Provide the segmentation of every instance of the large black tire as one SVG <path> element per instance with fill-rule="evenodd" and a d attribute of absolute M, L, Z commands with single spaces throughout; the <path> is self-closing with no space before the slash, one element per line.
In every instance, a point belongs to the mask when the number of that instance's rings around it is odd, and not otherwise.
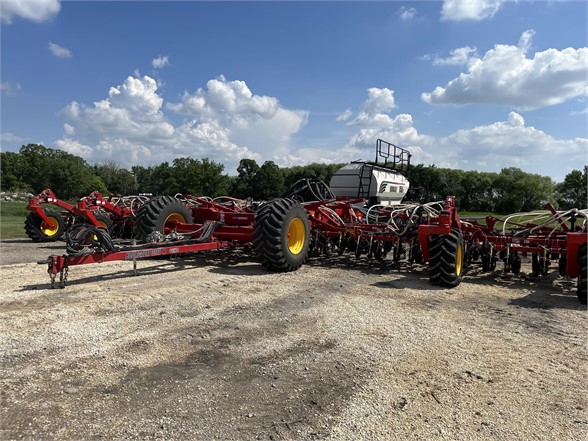
<path fill-rule="evenodd" d="M 253 240 L 255 253 L 263 266 L 271 271 L 284 272 L 296 270 L 301 267 L 308 255 L 310 240 L 310 227 L 307 213 L 299 202 L 289 199 L 275 199 L 261 206 L 255 216 Z"/>
<path fill-rule="evenodd" d="M 441 286 L 452 287 L 459 285 L 462 279 L 464 266 L 464 246 L 462 233 L 456 229 L 452 229 L 449 235 L 436 236 L 432 241 L 429 251 L 429 275 L 430 283 Z"/>
<path fill-rule="evenodd" d="M 50 220 L 51 224 L 47 223 L 39 216 L 35 213 L 30 213 L 25 220 L 25 224 L 24 226 L 27 236 L 35 242 L 49 242 L 58 240 L 65 233 L 65 222 L 61 214 L 54 210 L 45 207 L 44 211 L 46 215 Z"/>
<path fill-rule="evenodd" d="M 587 303 L 587 295 L 588 273 L 588 264 L 587 249 L 587 245 L 582 245 L 578 250 L 578 254 L 580 266 L 580 273 L 578 277 L 577 295 L 579 300 L 581 304 L 586 305 Z"/>
<path fill-rule="evenodd" d="M 134 237 L 141 241 L 146 241 L 147 237 L 155 231 L 163 233 L 167 222 L 168 223 L 175 220 L 184 223 L 193 223 L 193 217 L 188 207 L 182 201 L 170 196 L 163 196 L 152 200 L 140 207 L 134 221 Z"/>

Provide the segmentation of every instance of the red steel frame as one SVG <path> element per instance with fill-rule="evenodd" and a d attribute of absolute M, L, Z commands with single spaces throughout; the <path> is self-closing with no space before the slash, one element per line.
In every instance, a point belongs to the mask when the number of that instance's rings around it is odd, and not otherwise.
<path fill-rule="evenodd" d="M 548 253 L 567 256 L 565 274 L 574 278 L 579 274 L 580 268 L 577 257 L 579 248 L 587 242 L 586 230 L 571 233 L 565 225 L 564 231 L 555 233 L 549 229 L 538 229 L 536 233 L 523 237 L 518 237 L 513 233 L 502 234 L 493 228 L 498 218 L 488 217 L 486 225 L 460 219 L 453 197 L 448 197 L 439 215 L 410 219 L 404 214 L 395 214 L 396 220 L 419 222 L 417 232 L 401 236 L 381 222 L 366 223 L 364 210 L 357 208 L 366 200 L 360 199 L 336 198 L 331 200 L 305 203 L 312 234 L 334 239 L 338 238 L 361 239 L 399 244 L 419 242 L 425 262 L 429 260 L 429 244 L 434 236 L 450 234 L 452 229 L 460 229 L 467 247 L 483 243 L 491 244 L 496 251 Z M 194 223 L 167 222 L 163 234 L 177 233 L 186 235 L 188 239 L 179 242 L 145 244 L 126 247 L 120 250 L 79 256 L 50 256 L 48 269 L 53 281 L 57 272 L 62 274 L 69 266 L 120 260 L 135 260 L 140 258 L 159 257 L 252 244 L 255 213 L 252 204 L 243 208 L 237 204 L 238 200 L 228 198 L 223 202 L 216 202 L 207 198 L 186 197 L 186 201 L 195 219 Z M 96 206 L 108 206 L 98 193 L 87 202 Z M 391 208 L 380 207 L 375 210 L 378 217 L 392 215 Z M 205 237 L 206 227 L 212 227 L 212 233 Z M 514 226 L 533 227 L 533 225 L 522 225 L 513 223 Z M 91 216 L 92 209 L 87 207 L 87 215 Z"/>
<path fill-rule="evenodd" d="M 448 235 L 453 227 L 461 230 L 466 243 L 488 243 L 497 251 L 536 253 L 545 256 L 549 254 L 567 257 L 566 261 L 565 274 L 571 277 L 577 277 L 581 270 L 578 257 L 579 248 L 588 242 L 586 225 L 582 226 L 582 231 L 571 232 L 550 203 L 547 207 L 562 227 L 562 231 L 555 232 L 547 227 L 539 228 L 532 234 L 518 237 L 514 231 L 501 234 L 493 228 L 500 219 L 489 215 L 486 219 L 486 225 L 481 225 L 475 221 L 461 221 L 452 197 L 448 197 L 444 209 L 439 217 L 431 219 L 429 224 L 419 225 L 418 235 L 425 262 L 428 261 L 429 253 L 428 249 L 431 238 L 436 235 Z M 509 222 L 510 227 L 533 228 L 535 224 L 521 224 L 513 222 Z"/>
<path fill-rule="evenodd" d="M 56 197 L 54 193 L 51 189 L 45 189 L 37 195 L 29 200 L 27 207 L 27 210 L 39 216 L 45 223 L 51 224 L 50 220 L 45 213 L 42 205 L 47 204 L 52 204 L 58 206 L 71 215 L 75 215 L 76 207 Z"/>
<path fill-rule="evenodd" d="M 190 203 L 195 222 L 190 224 L 179 222 L 175 220 L 166 223 L 163 234 L 169 234 L 173 232 L 180 234 L 185 234 L 188 238 L 176 242 L 133 245 L 123 247 L 119 250 L 98 252 L 85 255 L 51 255 L 45 263 L 49 264 L 48 269 L 53 285 L 56 274 L 61 273 L 61 287 L 65 285 L 64 273 L 70 266 L 124 260 L 133 260 L 154 257 L 163 257 L 209 250 L 213 250 L 252 243 L 253 237 L 253 225 L 255 213 L 235 209 L 230 203 L 216 203 L 206 199 L 193 198 Z M 208 238 L 206 235 L 207 227 L 213 226 L 213 232 Z M 90 209 L 87 214 L 92 214 Z"/>
<path fill-rule="evenodd" d="M 95 210 L 101 208 L 112 215 L 111 218 L 113 222 L 118 224 L 131 221 L 132 222 L 134 215 L 132 208 L 127 206 L 114 204 L 111 202 L 114 196 L 112 193 L 108 199 L 104 199 L 100 192 L 95 191 L 79 201 L 75 206 L 57 198 L 51 189 L 45 189 L 35 197 L 30 199 L 27 208 L 28 211 L 34 213 L 47 223 L 51 222 L 44 210 L 42 205 L 47 204 L 53 204 L 58 206 L 64 210 L 70 216 L 79 216 L 85 218 L 94 226 L 101 226 L 101 222 L 96 219 Z"/>

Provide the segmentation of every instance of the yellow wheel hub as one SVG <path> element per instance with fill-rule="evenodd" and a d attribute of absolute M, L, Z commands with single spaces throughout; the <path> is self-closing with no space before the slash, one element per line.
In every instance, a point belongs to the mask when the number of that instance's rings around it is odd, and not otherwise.
<path fill-rule="evenodd" d="M 98 221 L 98 225 L 99 227 L 103 227 L 106 231 L 108 231 L 108 227 L 106 223 L 102 221 Z M 92 234 L 92 239 L 97 242 L 98 241 L 98 237 L 94 234 Z"/>
<path fill-rule="evenodd" d="M 463 247 L 464 246 L 460 245 L 457 247 L 456 262 L 456 276 L 460 276 L 462 270 L 463 254 Z"/>
<path fill-rule="evenodd" d="M 164 226 L 168 227 L 167 226 L 167 224 L 172 222 L 177 221 L 175 222 L 185 223 L 185 218 L 179 213 L 172 213 L 165 219 Z"/>
<path fill-rule="evenodd" d="M 57 234 L 59 228 L 59 224 L 57 220 L 51 217 L 49 217 L 50 222 L 42 221 L 40 226 L 40 230 L 45 237 L 50 237 L 55 235 L 56 234 Z"/>
<path fill-rule="evenodd" d="M 288 244 L 289 251 L 293 254 L 299 254 L 302 250 L 305 243 L 305 239 L 306 235 L 305 228 L 303 221 L 299 218 L 294 218 L 289 224 L 287 236 Z"/>

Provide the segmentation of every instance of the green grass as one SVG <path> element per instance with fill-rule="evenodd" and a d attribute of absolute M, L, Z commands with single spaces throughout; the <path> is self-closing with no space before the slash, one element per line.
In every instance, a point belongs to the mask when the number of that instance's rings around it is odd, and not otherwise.
<path fill-rule="evenodd" d="M 492 212 L 480 212 L 466 211 L 464 212 L 459 212 L 460 217 L 464 218 L 467 217 L 481 217 L 492 216 L 499 217 L 503 216 Z"/>
<path fill-rule="evenodd" d="M 26 210 L 27 202 L 2 202 L 0 205 L 0 239 L 19 238 L 27 237 L 24 231 L 24 221 L 29 212 Z"/>

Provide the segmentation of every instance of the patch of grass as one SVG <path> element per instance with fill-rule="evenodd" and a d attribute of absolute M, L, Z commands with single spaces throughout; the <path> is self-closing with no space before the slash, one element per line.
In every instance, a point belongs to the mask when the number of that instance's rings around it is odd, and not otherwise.
<path fill-rule="evenodd" d="M 482 217 L 491 216 L 500 217 L 502 216 L 492 212 L 482 212 L 466 211 L 464 212 L 459 212 L 460 217 Z"/>
<path fill-rule="evenodd" d="M 26 234 L 24 230 L 24 222 L 29 213 L 26 208 L 27 206 L 27 202 L 2 202 L 0 205 L 0 239 L 21 238 L 25 238 Z M 53 209 L 61 212 L 61 208 L 47 203 L 44 207 Z"/>
<path fill-rule="evenodd" d="M 29 212 L 26 210 L 27 202 L 2 202 L 0 205 L 0 239 L 17 238 L 27 237 L 24 231 L 24 221 Z"/>

